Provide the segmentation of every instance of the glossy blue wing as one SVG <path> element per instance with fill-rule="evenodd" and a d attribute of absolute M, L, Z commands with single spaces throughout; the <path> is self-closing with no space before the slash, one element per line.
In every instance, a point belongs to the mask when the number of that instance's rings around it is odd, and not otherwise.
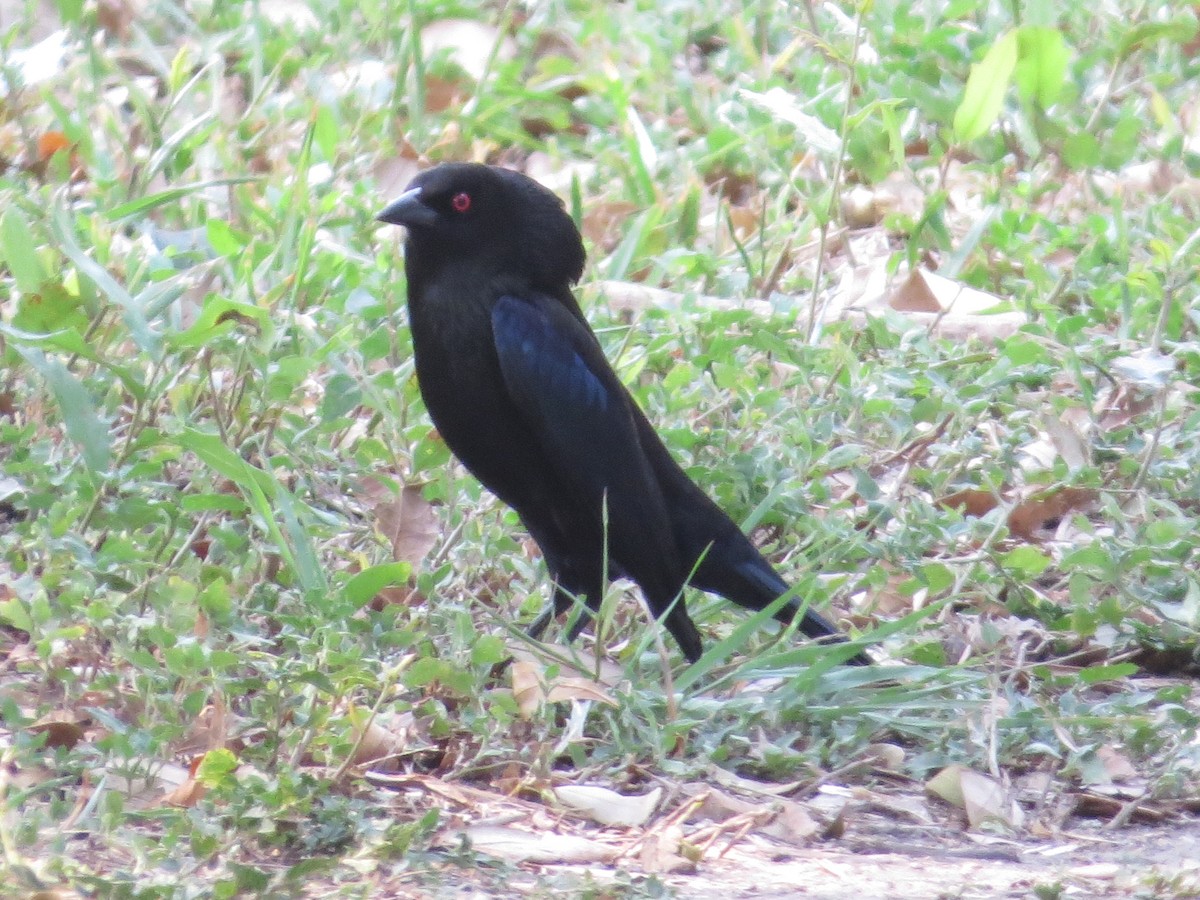
<path fill-rule="evenodd" d="M 585 325 L 552 299 L 503 296 L 495 304 L 492 315 L 494 341 L 506 390 L 559 475 L 592 498 L 627 488 L 644 473 L 635 429 L 625 394 Z"/>

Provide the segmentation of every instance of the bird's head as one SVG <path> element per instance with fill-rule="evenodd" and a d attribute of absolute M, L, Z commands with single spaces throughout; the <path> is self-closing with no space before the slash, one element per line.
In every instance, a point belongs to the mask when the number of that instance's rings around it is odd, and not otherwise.
<path fill-rule="evenodd" d="M 557 196 L 531 178 L 511 170 L 472 163 L 447 163 L 422 172 L 412 181 L 408 188 L 376 217 L 381 221 L 408 228 L 407 253 L 425 265 L 481 263 L 486 261 L 500 270 L 524 273 L 536 287 L 548 290 L 560 289 L 579 280 L 586 258 L 579 232 Z"/>

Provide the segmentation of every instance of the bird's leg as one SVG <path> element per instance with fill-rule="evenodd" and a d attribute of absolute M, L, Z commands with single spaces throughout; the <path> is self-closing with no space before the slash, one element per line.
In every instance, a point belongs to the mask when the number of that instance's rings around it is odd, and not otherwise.
<path fill-rule="evenodd" d="M 535 640 L 539 639 L 551 621 L 574 606 L 576 597 L 560 584 L 556 582 L 554 588 L 552 600 L 539 614 L 526 630 L 527 635 Z M 581 613 L 567 634 L 568 641 L 573 641 L 591 618 L 584 610 Z M 588 607 L 595 608 L 589 599 L 587 603 Z"/>
<path fill-rule="evenodd" d="M 702 639 L 697 628 L 687 612 L 681 592 L 671 602 L 663 621 L 667 629 L 677 642 L 685 658 L 691 663 L 695 663 L 700 657 L 703 651 Z"/>

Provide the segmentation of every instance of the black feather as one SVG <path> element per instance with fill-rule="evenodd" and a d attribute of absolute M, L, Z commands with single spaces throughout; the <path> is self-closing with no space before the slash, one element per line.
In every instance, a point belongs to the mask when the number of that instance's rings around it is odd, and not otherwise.
<path fill-rule="evenodd" d="M 406 267 L 410 321 L 419 386 L 432 419 L 451 450 L 482 483 L 515 510 L 541 549 L 556 584 L 553 605 L 529 629 L 535 636 L 578 597 L 593 611 L 599 606 L 607 576 L 622 575 L 634 580 L 691 662 L 701 657 L 702 643 L 681 596 L 685 581 L 753 610 L 764 609 L 789 588 L 736 525 L 680 468 L 608 363 L 571 290 L 586 260 L 580 234 L 555 195 L 532 180 L 513 171 L 473 164 L 447 164 L 425 171 L 378 218 L 407 228 Z M 808 609 L 798 627 L 808 636 L 844 640 L 832 623 Z M 790 599 L 776 617 L 790 623 L 800 606 Z M 581 616 L 571 637 L 586 623 Z M 861 653 L 850 661 L 869 663 Z"/>

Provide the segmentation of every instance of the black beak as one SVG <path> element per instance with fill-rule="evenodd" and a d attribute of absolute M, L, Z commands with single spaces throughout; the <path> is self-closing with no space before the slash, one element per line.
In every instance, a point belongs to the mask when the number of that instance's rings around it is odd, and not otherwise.
<path fill-rule="evenodd" d="M 437 219 L 436 211 L 425 205 L 420 200 L 420 187 L 407 190 L 386 207 L 376 216 L 377 220 L 390 224 L 405 226 L 409 228 L 432 225 Z"/>

